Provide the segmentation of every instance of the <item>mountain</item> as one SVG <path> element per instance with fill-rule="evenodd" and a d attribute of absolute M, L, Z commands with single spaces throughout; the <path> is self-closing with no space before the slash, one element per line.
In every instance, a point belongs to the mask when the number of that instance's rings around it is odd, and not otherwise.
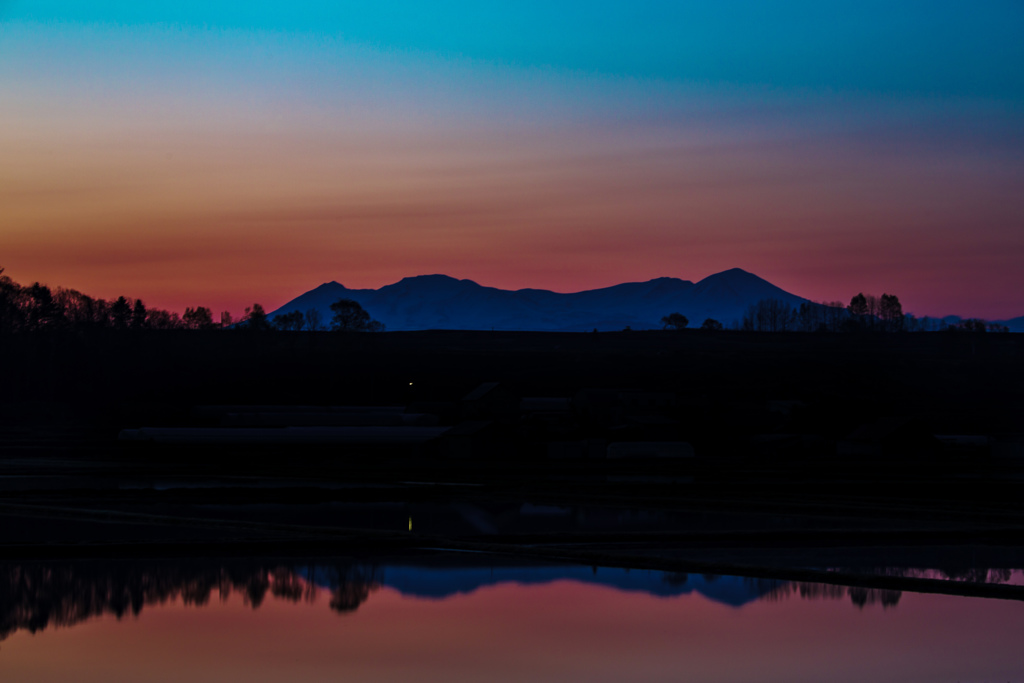
<path fill-rule="evenodd" d="M 1020 316 L 1012 319 L 1007 320 L 997 321 L 998 323 L 1006 326 L 1010 332 L 1020 333 L 1024 332 L 1024 316 Z"/>
<path fill-rule="evenodd" d="M 1015 318 L 1002 320 L 995 320 L 987 321 L 994 324 L 1003 325 L 1011 332 L 1016 333 L 1024 333 L 1024 316 L 1020 316 Z M 964 317 L 957 315 L 948 315 L 939 319 L 943 325 L 956 325 L 965 320 Z"/>
<path fill-rule="evenodd" d="M 406 278 L 378 289 L 349 289 L 336 282 L 326 283 L 294 299 L 270 314 L 274 315 L 317 308 L 326 322 L 332 317 L 328 306 L 340 298 L 354 299 L 375 319 L 385 324 L 388 330 L 453 329 L 477 329 L 563 331 L 620 330 L 627 326 L 636 329 L 660 328 L 661 317 L 674 312 L 685 314 L 692 326 L 698 326 L 707 318 L 713 318 L 728 326 L 741 318 L 747 307 L 762 299 L 775 298 L 795 306 L 805 301 L 748 272 L 736 268 L 712 275 L 696 283 L 668 277 L 573 293 L 559 293 L 538 289 L 504 290 L 442 275 L 426 275 Z"/>

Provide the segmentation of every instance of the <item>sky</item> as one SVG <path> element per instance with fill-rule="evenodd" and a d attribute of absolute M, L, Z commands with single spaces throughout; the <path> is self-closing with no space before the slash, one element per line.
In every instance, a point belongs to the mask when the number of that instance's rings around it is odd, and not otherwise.
<path fill-rule="evenodd" d="M 738 266 L 808 299 L 848 301 L 855 293 L 896 293 L 911 313 L 1006 318 L 1024 315 L 1024 43 L 1024 3 L 1015 0 L 900 2 L 765 2 L 459 1 L 292 2 L 0 0 L 0 264 L 14 280 L 70 287 L 101 297 L 134 296 L 161 308 L 203 305 L 235 312 L 257 300 L 270 310 L 332 279 L 353 288 L 378 287 L 415 274 L 442 273 L 492 286 L 574 291 L 666 276 L 695 280 Z"/>

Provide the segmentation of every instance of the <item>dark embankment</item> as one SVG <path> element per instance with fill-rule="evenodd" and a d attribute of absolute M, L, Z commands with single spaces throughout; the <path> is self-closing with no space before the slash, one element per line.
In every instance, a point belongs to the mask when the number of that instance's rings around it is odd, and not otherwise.
<path fill-rule="evenodd" d="M 839 435 L 871 419 L 896 415 L 918 417 L 946 433 L 989 433 L 1019 430 L 1024 399 L 1024 335 L 947 333 L 838 335 L 691 332 L 557 333 L 419 332 L 364 334 L 164 331 L 53 335 L 41 334 L 0 337 L 0 369 L 6 416 L 18 423 L 41 421 L 118 429 L 139 419 L 173 421 L 199 404 L 405 405 L 417 401 L 458 400 L 483 381 L 498 381 L 521 396 L 571 396 L 580 389 L 597 388 L 668 392 L 677 395 L 681 413 L 700 429 L 711 423 L 746 432 L 767 426 L 757 408 L 768 401 L 800 401 L 797 426 Z"/>
<path fill-rule="evenodd" d="M 10 561 L 25 558 L 317 554 L 408 551 L 420 547 L 478 550 L 600 564 L 685 570 L 687 566 L 775 579 L 788 568 L 807 581 L 832 556 L 845 565 L 907 566 L 907 549 L 927 549 L 928 565 L 980 554 L 989 567 L 1016 568 L 1024 541 L 1021 434 L 1024 430 L 1024 335 L 959 333 L 832 335 L 682 331 L 584 334 L 455 332 L 376 333 L 106 332 L 91 334 L 38 334 L 0 337 L 0 381 L 3 391 L 0 425 L 0 550 Z"/>

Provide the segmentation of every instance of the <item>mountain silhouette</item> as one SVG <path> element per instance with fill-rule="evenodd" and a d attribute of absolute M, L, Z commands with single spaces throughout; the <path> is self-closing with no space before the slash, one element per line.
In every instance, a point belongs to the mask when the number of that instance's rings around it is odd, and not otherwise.
<path fill-rule="evenodd" d="M 436 274 L 408 277 L 379 289 L 350 289 L 337 282 L 326 283 L 299 296 L 273 312 L 271 316 L 314 308 L 319 310 L 325 321 L 331 319 L 329 305 L 341 298 L 354 299 L 374 318 L 393 331 L 433 329 L 565 331 L 620 330 L 627 326 L 636 329 L 661 328 L 661 317 L 676 312 L 684 314 L 693 326 L 699 326 L 705 318 L 713 318 L 728 326 L 741 318 L 748 306 L 762 299 L 776 298 L 796 307 L 806 300 L 783 290 L 753 274 L 736 267 L 695 282 L 667 277 L 573 293 L 560 293 L 539 289 L 506 290 L 483 286 L 470 280 Z"/>

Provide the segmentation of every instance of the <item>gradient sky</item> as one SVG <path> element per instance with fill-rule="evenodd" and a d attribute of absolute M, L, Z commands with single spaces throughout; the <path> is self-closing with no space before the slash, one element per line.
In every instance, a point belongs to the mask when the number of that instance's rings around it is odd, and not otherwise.
<path fill-rule="evenodd" d="M 201 305 L 236 311 L 256 300 L 271 309 L 325 281 L 375 288 L 410 275 L 441 272 L 504 288 L 537 287 L 572 291 L 668 275 L 694 280 L 731 267 L 745 268 L 803 297 L 847 300 L 859 291 L 897 293 L 909 312 L 1007 318 L 1024 313 L 1024 4 L 1015 0 L 900 2 L 663 2 L 557 1 L 504 3 L 378 0 L 373 2 L 61 1 L 0 0 L 0 263 L 15 280 L 73 287 L 97 296 L 131 295 L 168 308 Z"/>

